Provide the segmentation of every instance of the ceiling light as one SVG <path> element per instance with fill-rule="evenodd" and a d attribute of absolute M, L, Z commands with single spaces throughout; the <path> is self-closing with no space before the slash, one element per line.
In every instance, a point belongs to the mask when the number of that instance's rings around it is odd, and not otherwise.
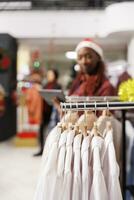
<path fill-rule="evenodd" d="M 69 52 L 65 52 L 67 53 L 65 54 L 68 59 L 76 59 L 76 52 L 74 51 L 67 51 Z"/>
<path fill-rule="evenodd" d="M 1 9 L 6 10 L 12 10 L 27 9 L 31 9 L 32 5 L 32 2 L 30 1 L 18 1 L 20 2 L 16 1 L 18 2 L 14 1 L 10 1 L 12 2 L 6 1 L 2 2 L 0 2 L 0 9 L 3 10 Z"/>

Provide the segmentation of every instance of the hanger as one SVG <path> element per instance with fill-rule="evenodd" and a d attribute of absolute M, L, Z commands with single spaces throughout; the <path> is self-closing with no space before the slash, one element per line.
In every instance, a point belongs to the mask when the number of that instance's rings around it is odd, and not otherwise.
<path fill-rule="evenodd" d="M 111 113 L 109 109 L 109 102 L 107 100 L 107 109 L 103 110 L 102 112 L 102 116 L 107 116 L 107 117 L 111 116 Z"/>
<path fill-rule="evenodd" d="M 107 132 L 107 127 L 106 129 L 107 125 L 107 121 L 108 122 L 110 123 L 111 121 L 111 126 L 112 128 L 113 119 L 112 121 L 112 116 L 109 110 L 109 103 L 107 100 L 107 106 L 105 110 L 103 110 L 102 115 L 98 118 L 97 123 L 97 124 L 99 131 L 103 137 L 105 137 Z"/>
<path fill-rule="evenodd" d="M 68 111 L 69 117 L 66 123 L 67 127 L 69 130 L 73 130 L 72 117 L 71 112 L 72 114 L 72 103 L 70 101 L 70 114 Z"/>
<path fill-rule="evenodd" d="M 93 128 L 93 124 L 95 120 L 96 122 L 96 117 L 95 113 L 91 110 L 87 110 L 86 105 L 86 101 L 84 104 L 85 111 L 84 112 L 80 117 L 77 122 L 79 126 L 83 133 L 84 131 L 86 134 L 87 130 L 91 130 Z"/>
<path fill-rule="evenodd" d="M 72 119 L 72 104 L 70 101 L 70 107 L 69 120 L 67 124 L 67 127 L 69 131 L 74 131 L 75 135 L 79 134 L 79 126 L 76 125 L 78 124 L 74 125 L 73 126 Z"/>
<path fill-rule="evenodd" d="M 81 134 L 81 131 L 78 123 L 75 123 L 74 127 L 75 135 Z M 76 110 L 78 116 L 78 102 L 76 102 Z"/>
<path fill-rule="evenodd" d="M 63 129 L 62 122 L 58 122 L 57 125 L 58 130 L 61 134 L 64 130 Z"/>
<path fill-rule="evenodd" d="M 88 128 L 87 115 L 86 107 L 86 103 L 84 101 L 84 110 L 85 108 L 84 115 L 84 121 L 83 134 L 84 137 L 87 136 L 88 132 L 87 134 Z"/>
<path fill-rule="evenodd" d="M 70 123 L 75 124 L 78 118 L 78 117 L 77 113 L 72 110 L 72 104 L 73 103 L 69 102 L 70 106 L 70 110 L 67 111 L 66 108 L 66 103 L 62 103 L 64 104 L 65 111 L 64 118 L 64 122 L 67 128 L 69 122 Z"/>
<path fill-rule="evenodd" d="M 67 115 L 66 104 L 64 104 L 65 109 L 63 117 L 61 121 L 62 131 L 62 132 L 67 129 L 67 125 L 66 116 Z"/>
<path fill-rule="evenodd" d="M 104 138 L 106 136 L 107 132 L 107 131 L 112 130 L 112 124 L 110 120 L 106 122 L 106 126 L 103 136 L 104 134 Z M 107 100 L 107 115 L 108 117 L 110 113 L 109 112 L 109 104 Z"/>
<path fill-rule="evenodd" d="M 97 136 L 101 136 L 99 137 L 103 138 L 101 134 L 98 129 L 97 122 L 97 120 L 96 120 L 93 125 L 93 127 L 91 133 L 92 137 Z M 97 111 L 96 107 L 97 109 L 96 100 L 95 103 L 95 110 L 94 110 L 96 118 L 97 118 L 96 113 L 96 109 Z"/>
<path fill-rule="evenodd" d="M 92 137 L 97 136 L 101 137 L 102 138 L 103 138 L 102 134 L 99 132 L 98 127 L 96 122 L 94 122 L 94 125 L 92 129 L 91 134 Z"/>

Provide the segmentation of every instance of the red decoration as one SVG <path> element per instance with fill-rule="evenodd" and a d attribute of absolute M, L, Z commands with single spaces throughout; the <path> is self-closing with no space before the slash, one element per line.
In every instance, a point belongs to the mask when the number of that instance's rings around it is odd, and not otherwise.
<path fill-rule="evenodd" d="M 6 70 L 10 67 L 11 63 L 11 58 L 8 54 L 8 52 L 1 48 L 0 49 L 0 71 L 5 71 Z"/>
<path fill-rule="evenodd" d="M 20 138 L 37 138 L 38 133 L 36 132 L 24 132 L 26 131 L 19 133 L 16 135 Z"/>
<path fill-rule="evenodd" d="M 3 69 L 8 69 L 11 63 L 11 61 L 9 57 L 8 56 L 4 56 L 2 60 L 1 59 L 1 64 Z"/>

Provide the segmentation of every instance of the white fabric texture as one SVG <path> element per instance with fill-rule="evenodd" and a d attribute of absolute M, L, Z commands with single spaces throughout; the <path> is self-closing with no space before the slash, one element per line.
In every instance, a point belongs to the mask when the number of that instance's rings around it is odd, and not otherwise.
<path fill-rule="evenodd" d="M 58 142 L 57 140 L 59 140 L 59 137 L 56 136 L 59 135 L 61 133 L 59 128 L 57 127 L 59 126 L 55 126 L 50 132 L 48 135 L 48 136 L 45 143 L 43 152 L 41 164 L 44 169 L 44 165 L 46 165 L 47 160 L 49 156 L 51 146 L 53 142 L 53 141 L 57 141 Z"/>
<path fill-rule="evenodd" d="M 126 158 L 127 156 L 127 163 L 126 161 L 127 165 L 127 172 L 129 172 L 131 164 L 131 152 L 134 141 L 134 130 L 133 126 L 129 120 L 127 120 L 125 121 L 126 125 L 126 134 L 128 138 L 127 154 Z"/>
<path fill-rule="evenodd" d="M 101 131 L 102 135 L 103 135 L 106 125 L 107 122 L 110 121 L 112 125 L 113 131 L 113 139 L 116 155 L 117 161 L 120 166 L 123 164 L 121 163 L 122 157 L 122 129 L 121 122 L 120 122 L 113 116 L 103 116 L 103 115 L 99 117 L 97 121 L 97 125 L 99 130 L 100 133 Z"/>
<path fill-rule="evenodd" d="M 59 152 L 57 164 L 57 169 L 56 180 L 55 184 L 54 191 L 50 191 L 54 194 L 52 194 L 52 199 L 55 199 L 56 196 L 56 200 L 61 200 L 62 198 L 62 191 L 63 193 L 62 189 L 64 177 L 64 173 L 65 161 L 66 149 L 66 145 L 68 130 L 65 130 L 61 135 L 59 142 Z"/>
<path fill-rule="evenodd" d="M 61 122 L 65 123 L 63 122 L 68 123 L 69 123 L 69 122 L 73 124 L 76 124 L 74 123 L 78 120 L 79 116 L 78 118 L 78 113 L 77 112 L 69 111 L 68 110 L 67 114 L 65 114 L 61 120 Z"/>
<path fill-rule="evenodd" d="M 103 140 L 102 138 L 98 136 L 94 136 L 91 143 L 92 153 L 93 170 L 93 179 L 91 189 L 90 196 L 90 200 L 109 200 L 108 197 L 106 186 L 102 170 L 101 165 L 101 153 L 103 144 Z"/>
<path fill-rule="evenodd" d="M 44 149 L 41 165 L 41 174 L 37 186 L 35 195 L 34 200 L 98 200 L 122 200 L 122 196 L 119 181 L 119 168 L 117 162 L 117 157 L 120 161 L 121 157 L 121 126 L 120 122 L 113 117 L 101 116 L 97 121 L 99 133 L 100 131 L 104 137 L 104 133 L 106 133 L 104 140 L 99 136 L 95 136 L 91 139 L 91 135 L 85 136 L 84 138 L 82 134 L 75 135 L 75 130 L 66 130 L 61 134 L 61 129 L 56 126 L 50 133 L 47 139 Z M 113 129 L 105 131 L 107 121 L 111 121 Z"/>
<path fill-rule="evenodd" d="M 64 176 L 63 187 L 62 200 L 64 196 L 64 200 L 71 200 L 72 194 L 72 169 L 73 153 L 73 147 L 72 147 L 75 134 L 75 132 L 74 131 L 70 131 L 69 133 L 68 131 L 66 146 L 66 156 L 65 163 Z"/>
<path fill-rule="evenodd" d="M 75 136 L 73 145 L 74 155 L 73 176 L 73 185 L 72 200 L 81 200 L 82 196 L 82 190 L 81 192 L 82 188 L 81 173 L 80 167 L 81 165 L 81 146 L 82 138 L 82 134 L 79 134 Z"/>
<path fill-rule="evenodd" d="M 82 168 L 82 200 L 89 200 L 89 197 L 91 185 L 92 178 L 91 180 L 91 169 L 90 169 L 91 167 L 89 165 L 89 156 L 90 158 L 89 151 L 91 141 L 91 137 L 90 136 L 86 136 L 86 138 L 85 136 L 82 143 L 81 152 Z"/>
<path fill-rule="evenodd" d="M 105 181 L 107 186 L 108 196 L 108 200 L 122 200 L 122 196 L 121 191 L 119 180 L 119 167 L 117 163 L 116 158 L 114 146 L 113 141 L 113 129 L 109 130 L 108 130 L 106 134 L 105 139 L 102 160 L 103 169 L 103 173 L 105 178 Z"/>
<path fill-rule="evenodd" d="M 56 167 L 57 163 L 58 149 L 58 142 L 61 135 L 61 133 L 57 130 L 51 139 L 51 144 L 52 144 L 50 149 L 49 150 L 49 155 L 46 160 L 45 158 L 45 164 L 43 159 L 42 171 L 37 187 L 35 195 L 34 200 L 43 200 L 45 199 L 50 200 L 51 198 L 52 193 L 51 191 L 55 190 L 54 189 L 56 178 Z"/>
<path fill-rule="evenodd" d="M 84 131 L 85 129 L 85 121 L 86 123 L 87 129 L 90 130 L 93 128 L 93 125 L 97 118 L 96 117 L 95 113 L 93 112 L 89 112 L 85 114 L 82 114 L 77 121 L 77 125 L 78 124 L 81 131 Z"/>

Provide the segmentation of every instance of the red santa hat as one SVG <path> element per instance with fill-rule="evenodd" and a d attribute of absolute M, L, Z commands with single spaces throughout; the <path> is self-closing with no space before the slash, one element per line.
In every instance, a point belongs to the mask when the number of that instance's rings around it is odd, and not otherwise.
<path fill-rule="evenodd" d="M 91 39 L 89 38 L 87 38 L 85 39 L 78 44 L 75 50 L 76 52 L 77 54 L 78 52 L 81 48 L 87 47 L 93 49 L 103 60 L 103 51 L 101 47 L 95 42 Z"/>

